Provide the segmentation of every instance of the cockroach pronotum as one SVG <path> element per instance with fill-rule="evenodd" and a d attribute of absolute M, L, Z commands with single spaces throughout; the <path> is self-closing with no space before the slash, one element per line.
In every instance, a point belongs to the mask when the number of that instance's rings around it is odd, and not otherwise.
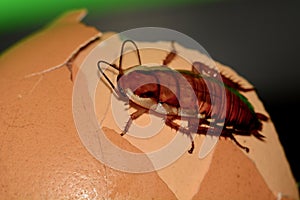
<path fill-rule="evenodd" d="M 164 113 L 160 113 L 156 109 L 154 112 L 165 115 L 165 124 L 178 131 L 179 130 L 190 136 L 191 140 L 191 147 L 187 152 L 192 153 L 194 149 L 194 142 L 189 127 L 194 125 L 195 120 L 199 121 L 196 126 L 196 130 L 198 134 L 206 134 L 208 130 L 217 130 L 221 128 L 221 136 L 228 137 L 232 139 L 239 147 L 249 153 L 249 148 L 242 145 L 236 140 L 233 134 L 249 136 L 252 135 L 258 139 L 264 141 L 264 136 L 259 133 L 262 129 L 262 121 L 268 121 L 267 116 L 255 112 L 253 107 L 247 99 L 240 91 L 245 92 L 255 90 L 252 88 L 243 88 L 240 84 L 221 74 L 216 70 L 209 67 L 201 62 L 193 62 L 191 71 L 185 70 L 175 70 L 166 66 L 176 57 L 177 53 L 174 46 L 174 42 L 172 42 L 172 50 L 163 61 L 162 66 L 151 67 L 143 66 L 141 60 L 140 52 L 135 42 L 131 40 L 125 40 L 122 44 L 119 62 L 119 66 L 100 60 L 97 64 L 99 70 L 112 88 L 121 99 L 126 98 L 131 106 L 138 110 L 131 114 L 129 119 L 121 135 L 126 134 L 132 122 L 143 114 L 153 109 L 153 105 L 159 105 L 164 107 Z M 126 69 L 122 69 L 122 63 L 124 47 L 126 43 L 132 43 L 135 48 L 139 64 Z M 118 87 L 115 86 L 100 67 L 102 63 L 108 65 L 118 71 L 117 82 Z M 183 128 L 174 121 L 186 118 L 188 122 L 188 128 Z M 176 89 L 171 91 L 170 89 L 160 84 L 163 79 L 168 81 L 169 86 Z M 136 88 L 137 83 L 143 82 L 154 78 L 155 83 L 147 83 Z M 186 84 L 193 89 L 197 99 L 192 98 Z M 218 99 L 216 103 L 212 104 L 210 92 Z M 184 104 L 179 104 L 178 96 L 184 102 Z M 179 110 L 179 109 L 186 111 L 184 117 Z M 218 125 L 217 121 L 223 121 L 222 126 Z M 180 80 L 180 77 L 185 79 L 185 82 Z M 222 109 L 222 105 L 226 107 L 226 109 Z M 211 110 L 218 110 L 218 113 Z M 223 105 L 225 101 L 227 105 Z"/>

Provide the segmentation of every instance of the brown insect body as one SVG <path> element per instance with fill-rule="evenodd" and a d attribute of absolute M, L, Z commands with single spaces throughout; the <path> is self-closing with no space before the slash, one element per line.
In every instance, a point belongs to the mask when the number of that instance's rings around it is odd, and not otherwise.
<path fill-rule="evenodd" d="M 262 121 L 266 121 L 268 118 L 262 114 L 254 112 L 252 105 L 247 100 L 239 91 L 247 92 L 254 89 L 249 89 L 243 88 L 240 84 L 235 82 L 200 62 L 194 62 L 191 71 L 183 70 L 174 70 L 165 66 L 174 59 L 176 52 L 173 45 L 173 51 L 169 53 L 164 61 L 164 65 L 155 67 L 147 67 L 141 65 L 138 49 L 137 50 L 140 65 L 124 70 L 121 67 L 122 53 L 125 41 L 121 51 L 120 65 L 118 79 L 118 93 L 129 98 L 130 104 L 139 110 L 132 114 L 122 134 L 127 132 L 132 121 L 151 109 L 157 113 L 166 115 L 165 123 L 172 128 L 183 131 L 190 136 L 191 134 L 189 129 L 183 129 L 173 121 L 179 119 L 186 119 L 189 123 L 189 127 L 196 126 L 197 134 L 206 134 L 208 130 L 217 131 L 221 129 L 221 136 L 229 137 L 240 147 L 244 149 L 248 152 L 248 148 L 243 146 L 234 138 L 233 134 L 244 135 L 253 135 L 258 139 L 263 140 L 264 136 L 259 133 L 262 129 Z M 192 153 L 194 146 L 191 136 L 192 146 L 188 153 Z M 156 109 L 161 106 L 165 109 Z M 108 64 L 116 69 L 118 67 Z M 99 70 L 105 75 L 101 70 L 98 63 Z"/>
<path fill-rule="evenodd" d="M 260 120 L 265 119 L 259 114 L 257 115 L 249 106 L 250 104 L 244 96 L 235 90 L 239 88 L 232 88 L 221 84 L 217 79 L 200 75 L 193 72 L 179 72 L 170 69 L 166 71 L 166 66 L 162 67 L 154 67 L 150 70 L 140 69 L 132 70 L 128 73 L 125 71 L 118 83 L 119 87 L 124 88 L 131 89 L 135 95 L 144 98 L 150 98 L 157 104 L 166 104 L 173 108 L 179 108 L 189 110 L 190 116 L 184 116 L 186 117 L 197 118 L 195 109 L 198 109 L 198 114 L 199 112 L 204 120 L 215 119 L 215 121 L 220 121 L 224 118 L 225 127 L 233 127 L 234 129 L 229 131 L 234 131 L 239 134 L 246 135 L 253 135 L 261 139 L 263 136 L 258 133 L 262 127 Z M 184 117 L 178 113 L 173 113 L 172 110 L 167 110 L 167 114 L 176 118 Z M 224 98 L 226 98 L 226 105 L 224 105 Z M 143 84 L 141 83 L 153 82 L 149 84 Z M 143 106 L 147 109 L 151 109 L 149 107 Z M 141 87 L 137 87 L 137 85 L 142 85 Z M 186 85 L 190 83 L 190 87 Z M 181 100 L 179 104 L 178 98 Z"/>

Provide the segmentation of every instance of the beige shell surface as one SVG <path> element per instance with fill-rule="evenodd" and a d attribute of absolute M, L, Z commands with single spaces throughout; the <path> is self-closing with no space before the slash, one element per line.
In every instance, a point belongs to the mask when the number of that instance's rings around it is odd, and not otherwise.
<path fill-rule="evenodd" d="M 259 141 L 253 137 L 236 137 L 239 141 L 252 149 L 247 155 L 230 140 L 220 139 L 215 148 L 205 159 L 199 159 L 197 153 L 191 154 L 185 153 L 177 161 L 162 169 L 147 173 L 127 173 L 112 169 L 93 157 L 84 146 L 78 134 L 74 121 L 72 111 L 72 95 L 74 83 L 84 60 L 98 44 L 113 35 L 113 33 L 101 33 L 94 28 L 86 26 L 78 22 L 86 13 L 83 11 L 74 11 L 63 16 L 46 29 L 30 37 L 0 56 L 0 128 L 0 199 L 7 199 L 189 199 L 275 199 L 279 193 L 291 199 L 298 199 L 298 192 L 287 161 L 272 122 L 264 123 L 262 134 L 266 136 L 266 142 Z M 119 137 L 120 129 L 115 123 L 110 104 L 110 90 L 99 82 L 95 95 L 95 112 L 105 134 L 112 142 L 121 148 L 129 151 L 141 153 L 152 151 L 168 143 L 177 134 L 168 127 L 164 127 L 159 134 L 146 140 L 140 140 L 129 136 Z M 256 111 L 266 113 L 264 107 L 254 92 L 248 92 L 246 96 L 254 106 Z M 239 80 L 247 86 L 251 86 L 229 68 L 217 63 L 219 68 L 235 80 Z M 176 58 L 170 66 L 189 69 L 189 64 L 185 59 Z M 199 152 L 204 136 L 197 136 L 195 140 L 196 146 L 195 152 Z M 151 62 L 154 52 L 148 50 L 143 57 L 143 61 Z M 155 52 L 154 56 L 158 61 L 166 56 L 166 51 Z M 149 115 L 145 115 L 136 122 L 142 125 L 149 122 Z M 73 82 L 71 81 L 69 68 L 71 63 L 73 74 Z M 179 45 L 178 51 L 183 50 Z M 127 65 L 131 64 L 128 58 Z M 168 43 L 164 44 L 168 49 Z"/>
<path fill-rule="evenodd" d="M 94 28 L 78 23 L 78 18 L 85 14 L 85 11 L 75 11 L 67 14 L 53 24 L 47 29 L 37 33 L 8 51 L 0 59 L 0 89 L 1 93 L 0 102 L 0 138 L 0 199 L 137 199 L 143 195 L 150 199 L 176 199 L 174 195 L 156 173 L 139 174 L 128 174 L 114 170 L 104 165 L 89 154 L 79 139 L 72 115 L 72 99 L 73 83 L 70 78 L 70 72 L 65 64 L 66 61 L 79 51 L 81 47 L 99 37 L 103 37 L 101 33 Z M 133 150 L 140 151 L 121 138 L 113 135 L 109 138 Z M 85 50 L 90 51 L 94 45 L 89 45 Z M 83 54 L 75 57 L 79 59 Z"/>
<path fill-rule="evenodd" d="M 282 196 L 297 199 L 298 193 L 296 185 L 282 147 L 273 124 L 271 120 L 263 123 L 263 129 L 261 132 L 266 138 L 265 142 L 260 141 L 253 137 L 241 136 L 236 136 L 237 140 L 242 144 L 250 148 L 250 153 L 246 153 L 230 141 L 220 140 L 217 145 L 224 147 L 224 151 L 218 151 L 217 155 L 213 152 L 203 159 L 198 159 L 198 153 L 204 140 L 204 136 L 196 136 L 195 140 L 196 148 L 193 155 L 189 155 L 187 152 L 178 160 L 169 166 L 157 172 L 179 199 L 191 199 L 193 195 L 197 192 L 207 172 L 214 174 L 215 172 L 210 169 L 212 155 L 215 159 L 217 156 L 225 162 L 219 165 L 219 171 L 224 170 L 224 176 L 229 176 L 221 178 L 228 179 L 234 173 L 238 178 L 244 173 L 249 173 L 248 175 L 238 179 L 241 183 L 249 183 L 234 189 L 240 192 L 239 188 L 243 187 L 245 191 L 249 191 L 249 196 L 254 199 L 267 199 L 273 195 L 269 195 L 262 197 L 262 186 L 266 184 L 275 196 Z M 197 51 L 185 48 L 178 44 L 174 44 L 179 55 L 169 64 L 170 68 L 191 70 L 191 63 L 194 61 L 200 61 L 212 67 L 216 67 L 225 75 L 242 84 L 246 88 L 254 87 L 242 77 L 241 77 L 230 68 L 219 63 L 211 60 L 205 55 L 201 54 Z M 137 43 L 140 49 L 143 66 L 149 63 L 156 66 L 162 63 L 162 62 L 172 48 L 170 42 L 142 43 Z M 129 142 L 144 152 L 148 152 L 160 148 L 168 143 L 173 138 L 176 133 L 169 127 L 164 127 L 159 134 L 145 140 L 138 139 L 128 136 L 125 137 Z M 102 126 L 107 127 L 111 127 L 120 133 L 123 125 L 116 126 L 115 117 L 112 113 L 111 108 L 107 109 L 107 105 L 114 106 L 109 103 L 110 98 L 106 98 L 107 103 L 96 105 L 99 120 L 103 120 Z M 251 91 L 244 94 L 254 107 L 256 112 L 268 115 L 261 102 L 255 92 Z M 137 64 L 136 53 L 127 54 L 123 59 L 123 68 L 131 67 Z M 106 101 L 99 95 L 106 91 L 104 97 L 110 94 L 109 86 L 105 85 L 96 92 L 96 102 Z M 150 122 L 145 115 L 135 121 L 143 126 Z M 110 79 L 115 80 L 117 75 L 111 74 Z M 241 165 L 245 168 L 243 172 L 239 172 Z M 229 144 L 233 144 L 232 149 L 226 148 Z M 124 127 L 128 119 L 124 119 L 123 126 Z M 150 49 L 153 45 L 158 49 Z M 228 158 L 229 163 L 226 163 L 226 158 Z M 218 189 L 213 186 L 213 191 Z M 245 156 L 249 159 L 240 158 Z M 107 114 L 107 117 L 100 117 Z M 118 60 L 114 63 L 119 64 Z M 228 185 L 232 181 L 228 181 Z M 244 161 L 239 162 L 239 159 Z"/>

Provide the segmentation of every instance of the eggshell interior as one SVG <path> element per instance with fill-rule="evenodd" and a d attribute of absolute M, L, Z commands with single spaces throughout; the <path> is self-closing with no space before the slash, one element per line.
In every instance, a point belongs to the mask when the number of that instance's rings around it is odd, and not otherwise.
<path fill-rule="evenodd" d="M 84 145 L 77 131 L 73 116 L 72 97 L 73 87 L 82 64 L 96 46 L 114 34 L 101 32 L 92 27 L 88 27 L 79 22 L 86 13 L 82 10 L 67 13 L 58 19 L 45 29 L 33 35 L 10 49 L 0 57 L 0 128 L 0 199 L 275 199 L 281 196 L 286 199 L 298 199 L 299 195 L 295 182 L 272 121 L 264 122 L 262 134 L 266 137 L 266 141 L 262 142 L 253 137 L 236 136 L 237 140 L 251 149 L 249 154 L 245 153 L 230 140 L 222 138 L 218 141 L 216 147 L 203 159 L 199 159 L 198 153 L 205 136 L 196 136 L 195 141 L 196 146 L 195 153 L 191 155 L 186 152 L 173 163 L 159 170 L 146 173 L 132 173 L 122 172 L 105 165 L 94 157 Z M 177 133 L 168 127 L 163 127 L 159 134 L 147 140 L 139 140 L 130 136 L 120 137 L 120 129 L 115 123 L 110 104 L 111 90 L 100 81 L 95 94 L 95 112 L 99 123 L 107 138 L 122 149 L 141 154 L 145 153 L 144 160 L 151 165 L 156 166 L 145 154 L 152 151 L 168 143 Z M 225 74 L 240 82 L 247 87 L 252 87 L 248 82 L 228 67 L 217 62 L 217 67 Z M 158 62 L 164 58 L 168 51 L 142 51 L 144 62 L 150 62 L 153 58 Z M 254 106 L 256 111 L 268 115 L 255 92 L 248 92 L 244 94 Z M 190 64 L 179 56 L 170 65 L 175 68 L 190 69 Z M 150 120 L 147 114 L 137 121 L 142 126 Z M 177 45 L 178 51 L 186 51 L 190 54 L 198 53 Z M 130 66 L 132 62 L 137 62 L 128 58 L 126 62 Z M 169 45 L 166 41 L 158 45 Z M 112 73 L 110 78 L 116 78 Z"/>

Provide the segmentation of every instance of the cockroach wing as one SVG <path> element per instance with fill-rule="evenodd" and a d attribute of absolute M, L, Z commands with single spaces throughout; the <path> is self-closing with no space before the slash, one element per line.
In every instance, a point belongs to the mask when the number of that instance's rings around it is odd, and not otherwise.
<path fill-rule="evenodd" d="M 227 77 L 221 73 L 220 73 L 216 70 L 209 67 L 203 63 L 199 62 L 194 62 L 192 68 L 192 72 L 197 74 L 201 74 L 202 75 L 207 76 L 218 79 L 218 80 L 223 82 L 224 84 L 225 85 L 231 88 L 241 91 L 246 92 L 251 91 L 256 89 L 252 88 L 245 88 L 239 83 L 234 81 L 229 77 Z"/>

